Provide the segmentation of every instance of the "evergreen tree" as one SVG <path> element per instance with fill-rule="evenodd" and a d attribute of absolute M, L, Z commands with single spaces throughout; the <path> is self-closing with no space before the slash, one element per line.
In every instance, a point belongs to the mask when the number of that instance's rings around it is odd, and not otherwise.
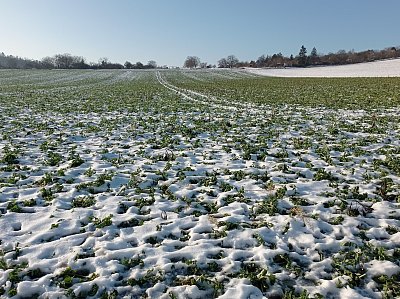
<path fill-rule="evenodd" d="M 318 59 L 319 60 L 317 51 L 315 47 L 314 46 L 310 54 L 310 64 L 314 65 L 318 63 Z"/>
<path fill-rule="evenodd" d="M 317 55 L 317 51 L 315 47 L 314 46 L 310 54 L 311 57 L 316 57 Z"/>
<path fill-rule="evenodd" d="M 304 66 L 302 67 L 306 66 L 307 62 L 307 51 L 303 44 L 299 52 L 299 57 L 298 62 L 299 66 Z"/>

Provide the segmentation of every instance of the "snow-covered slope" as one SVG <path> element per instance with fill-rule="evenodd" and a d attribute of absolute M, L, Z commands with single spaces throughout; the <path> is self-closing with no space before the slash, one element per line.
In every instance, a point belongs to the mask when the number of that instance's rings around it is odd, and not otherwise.
<path fill-rule="evenodd" d="M 391 60 L 378 61 L 372 62 L 347 65 L 301 68 L 291 68 L 277 69 L 273 68 L 257 69 L 248 68 L 247 71 L 259 75 L 279 77 L 400 77 L 400 59 L 393 59 Z"/>

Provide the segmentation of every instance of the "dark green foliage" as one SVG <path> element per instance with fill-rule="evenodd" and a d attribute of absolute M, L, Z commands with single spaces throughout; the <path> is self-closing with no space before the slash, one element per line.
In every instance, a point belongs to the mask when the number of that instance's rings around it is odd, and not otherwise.
<path fill-rule="evenodd" d="M 298 62 L 299 66 L 304 66 L 302 67 L 306 66 L 307 62 L 307 51 L 303 44 L 299 52 L 298 58 Z"/>
<path fill-rule="evenodd" d="M 54 195 L 51 189 L 49 188 L 42 188 L 41 191 L 42 198 L 47 201 L 50 201 L 54 199 Z"/>
<path fill-rule="evenodd" d="M 83 269 L 81 269 L 75 270 L 70 267 L 67 267 L 61 274 L 57 275 L 56 280 L 57 284 L 62 288 L 67 289 L 69 288 L 76 283 L 90 281 L 94 279 L 98 276 L 95 272 L 91 274 L 89 270 Z"/>
<path fill-rule="evenodd" d="M 71 166 L 72 168 L 77 167 L 84 163 L 85 161 L 77 154 L 73 154 L 68 158 L 73 161 L 71 161 Z"/>
<path fill-rule="evenodd" d="M 12 200 L 14 201 L 8 203 L 7 208 L 9 211 L 17 213 L 21 213 L 22 211 L 22 209 L 18 204 L 16 200 Z"/>
<path fill-rule="evenodd" d="M 101 219 L 97 218 L 93 218 L 93 222 L 96 227 L 99 228 L 104 228 L 104 227 L 112 225 L 112 220 L 110 219 L 114 216 L 111 214 L 110 215 L 105 217 L 106 218 Z"/>
<path fill-rule="evenodd" d="M 129 269 L 137 266 L 141 266 L 139 267 L 142 268 L 144 267 L 144 263 L 142 258 L 138 257 L 139 258 L 124 258 L 119 262 L 127 268 Z"/>
<path fill-rule="evenodd" d="M 84 197 L 78 197 L 73 199 L 72 202 L 72 207 L 74 208 L 79 207 L 86 208 L 91 206 L 95 204 L 96 202 L 96 201 L 93 196 L 86 196 Z"/>
<path fill-rule="evenodd" d="M 269 287 L 275 284 L 276 278 L 274 274 L 268 272 L 268 270 L 253 262 L 249 263 L 242 263 L 239 273 L 231 275 L 234 277 L 245 278 L 249 279 L 252 284 L 253 285 L 258 288 L 263 292 L 268 291 Z"/>
<path fill-rule="evenodd" d="M 17 164 L 19 163 L 17 155 L 18 154 L 17 150 L 11 150 L 11 149 L 7 144 L 3 149 L 3 156 L 0 160 L 0 163 L 2 163 L 10 165 Z"/>
<path fill-rule="evenodd" d="M 323 169 L 322 168 L 318 169 L 314 176 L 314 180 L 319 181 L 324 180 L 328 180 L 332 181 L 336 180 L 334 176 L 330 173 L 332 172 L 327 172 Z"/>
<path fill-rule="evenodd" d="M 49 166 L 57 166 L 62 161 L 62 157 L 59 153 L 49 152 L 48 154 L 48 158 L 46 162 Z"/>
<path fill-rule="evenodd" d="M 271 216 L 276 214 L 278 211 L 278 198 L 274 196 L 264 199 L 262 202 L 258 207 L 257 209 L 257 213 L 262 214 L 260 213 L 265 213 Z"/>
<path fill-rule="evenodd" d="M 125 228 L 138 226 L 142 225 L 142 221 L 139 221 L 139 220 L 135 218 L 131 218 L 130 220 L 124 221 L 123 221 L 116 226 L 119 228 Z"/>

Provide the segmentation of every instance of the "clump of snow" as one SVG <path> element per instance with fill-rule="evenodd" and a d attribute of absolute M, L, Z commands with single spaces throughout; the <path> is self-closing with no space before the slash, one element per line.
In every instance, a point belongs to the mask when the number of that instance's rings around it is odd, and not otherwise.
<path fill-rule="evenodd" d="M 233 298 L 244 299 L 261 299 L 265 298 L 262 293 L 259 289 L 251 285 L 246 284 L 242 281 L 241 280 L 237 280 L 235 286 L 233 287 L 228 288 L 226 292 L 222 295 L 217 298 L 220 299 L 229 299 Z"/>
<path fill-rule="evenodd" d="M 382 275 L 386 275 L 390 277 L 396 274 L 400 273 L 400 267 L 394 263 L 390 261 L 383 261 L 373 260 L 367 264 L 368 274 L 374 277 Z"/>

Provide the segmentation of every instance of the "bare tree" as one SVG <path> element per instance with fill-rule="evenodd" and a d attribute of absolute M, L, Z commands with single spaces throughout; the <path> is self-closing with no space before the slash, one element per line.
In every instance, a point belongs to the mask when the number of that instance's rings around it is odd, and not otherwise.
<path fill-rule="evenodd" d="M 132 67 L 135 69 L 143 69 L 144 67 L 143 63 L 139 62 L 136 62 L 134 66 Z"/>
<path fill-rule="evenodd" d="M 199 66 L 200 64 L 200 59 L 196 56 L 188 56 L 185 61 L 183 66 L 187 68 L 195 68 Z"/>
<path fill-rule="evenodd" d="M 225 58 L 223 58 L 219 60 L 218 63 L 218 67 L 221 68 L 226 68 L 230 67 L 228 65 L 227 59 Z"/>
<path fill-rule="evenodd" d="M 55 61 L 54 57 L 50 57 L 48 56 L 43 58 L 42 57 L 41 63 L 43 68 L 51 69 L 55 67 Z"/>
<path fill-rule="evenodd" d="M 233 55 L 229 55 L 226 59 L 227 63 L 229 68 L 233 68 L 233 67 L 237 66 L 237 65 L 239 62 L 238 58 L 235 58 L 237 57 Z"/>
<path fill-rule="evenodd" d="M 90 67 L 86 62 L 86 59 L 84 57 L 80 56 L 73 56 L 73 62 L 71 66 L 72 68 L 77 69 L 86 69 Z"/>
<path fill-rule="evenodd" d="M 264 54 L 260 56 L 256 61 L 256 66 L 259 67 L 264 67 L 266 62 L 266 58 Z"/>
<path fill-rule="evenodd" d="M 106 57 L 101 57 L 100 59 L 99 57 L 98 63 L 100 68 L 106 68 L 109 63 L 110 63 L 108 58 Z"/>
<path fill-rule="evenodd" d="M 127 69 L 132 69 L 133 68 L 133 64 L 131 62 L 127 61 L 124 63 L 124 67 Z"/>
<path fill-rule="evenodd" d="M 280 67 L 284 66 L 284 59 L 283 54 L 279 52 L 280 53 L 274 54 L 273 54 L 270 60 L 270 65 L 268 66 L 275 67 Z"/>
<path fill-rule="evenodd" d="M 153 60 L 152 60 L 148 61 L 148 62 L 146 67 L 149 68 L 154 68 L 152 69 L 157 68 L 157 62 Z"/>
<path fill-rule="evenodd" d="M 66 54 L 56 54 L 54 57 L 54 63 L 56 67 L 62 69 L 66 69 L 71 68 L 73 63 L 74 63 L 74 59 L 72 55 L 68 53 L 64 53 Z"/>

